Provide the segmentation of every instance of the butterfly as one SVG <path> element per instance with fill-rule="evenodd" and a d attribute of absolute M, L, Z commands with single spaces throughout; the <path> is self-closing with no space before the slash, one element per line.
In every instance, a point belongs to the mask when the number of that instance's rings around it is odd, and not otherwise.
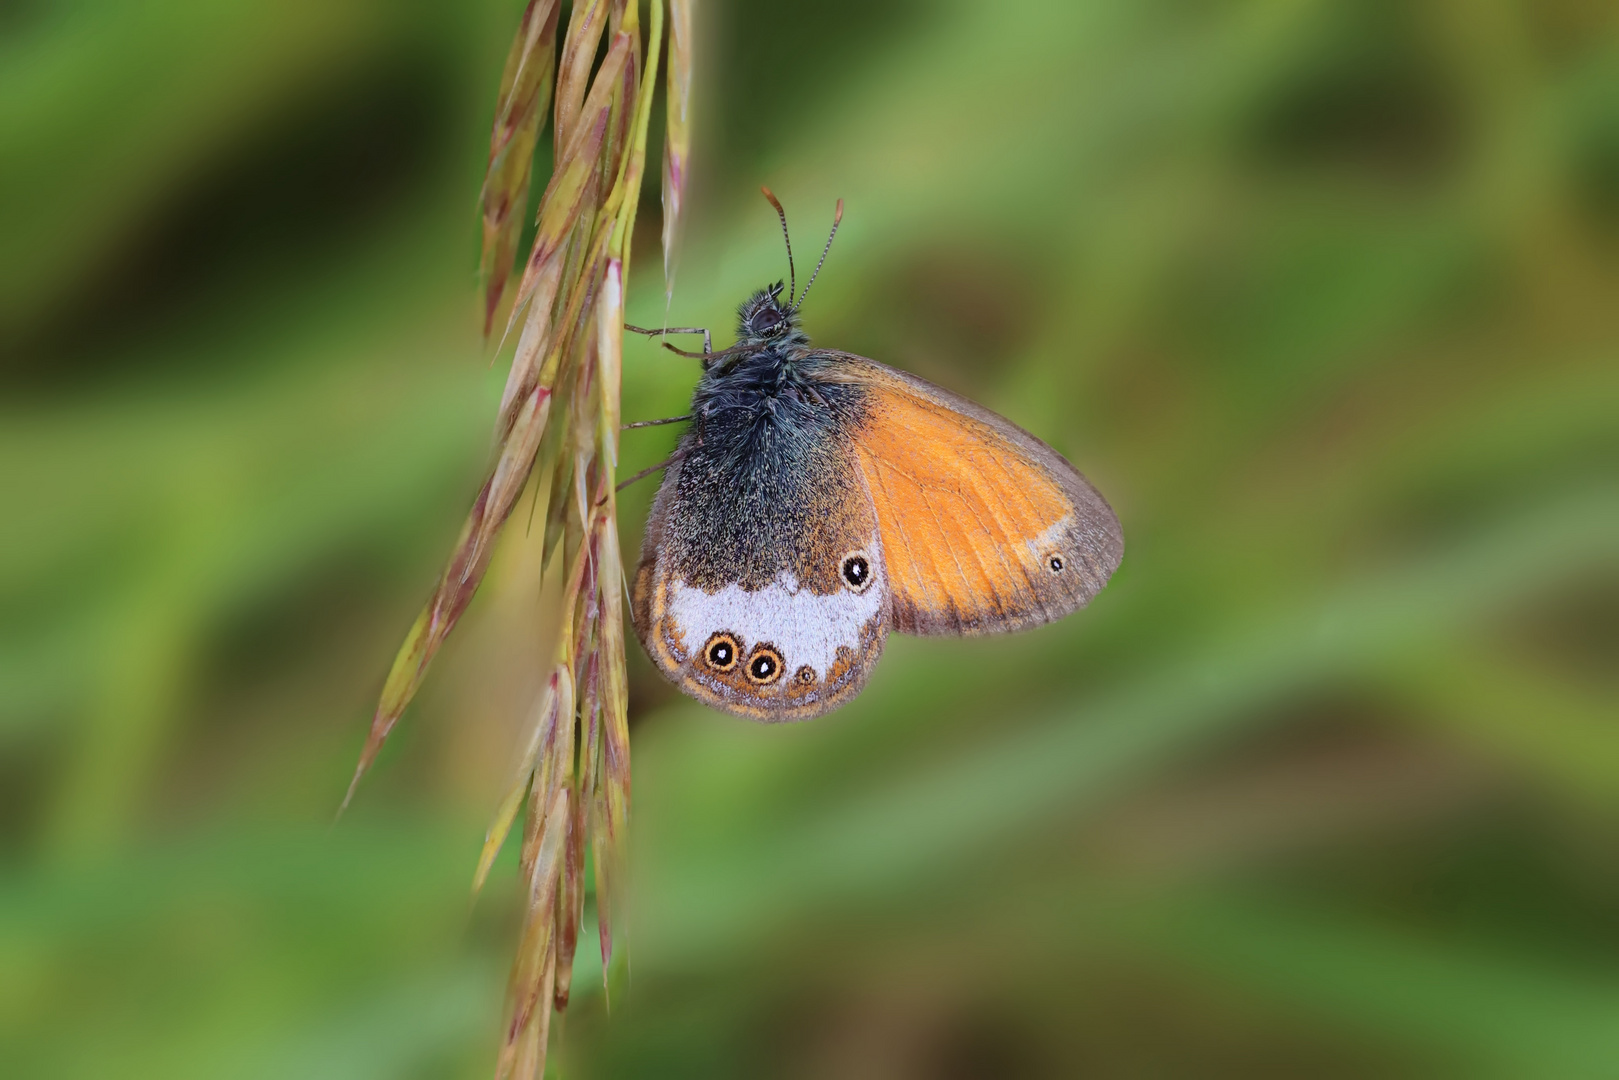
<path fill-rule="evenodd" d="M 629 330 L 644 334 L 703 333 L 704 353 L 675 352 L 703 360 L 687 428 L 668 462 L 648 520 L 631 596 L 635 632 L 661 672 L 691 697 L 731 714 L 766 722 L 806 720 L 846 704 L 862 690 L 891 631 L 916 635 L 978 635 L 1020 630 L 1051 622 L 1084 606 L 1103 588 L 1123 556 L 1119 520 L 1099 492 L 1058 452 L 1007 419 L 921 379 L 855 354 L 813 347 L 797 315 L 826 258 L 844 210 L 841 199 L 817 270 L 797 297 L 785 212 L 766 187 L 787 239 L 789 279 L 753 293 L 740 307 L 736 344 L 715 353 L 706 329 Z"/>

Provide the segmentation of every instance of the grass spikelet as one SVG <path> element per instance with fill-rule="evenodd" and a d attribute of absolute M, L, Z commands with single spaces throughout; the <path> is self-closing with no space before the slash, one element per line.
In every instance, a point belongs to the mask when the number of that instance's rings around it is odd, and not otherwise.
<path fill-rule="evenodd" d="M 509 53 L 498 98 L 486 178 L 481 198 L 483 214 L 483 245 L 481 273 L 485 294 L 484 334 L 488 336 L 512 267 L 529 191 L 534 148 L 550 98 L 555 73 L 550 59 L 554 54 L 558 9 L 557 0 L 530 0 Z"/>
<path fill-rule="evenodd" d="M 674 263 L 689 163 L 690 141 L 690 103 L 692 68 L 692 0 L 670 0 L 666 103 L 667 111 L 662 183 L 663 221 L 662 237 L 666 304 L 672 301 Z"/>
<path fill-rule="evenodd" d="M 567 1007 L 584 905 L 586 863 L 593 864 L 604 977 L 613 962 L 630 791 L 622 569 L 615 512 L 625 290 L 663 28 L 662 0 L 651 0 L 644 48 L 639 7 L 629 0 L 586 0 L 574 5 L 558 56 L 556 0 L 533 0 L 525 9 L 501 80 L 483 196 L 483 329 L 490 334 L 508 282 L 544 109 L 551 104 L 556 161 L 538 208 L 536 234 L 512 299 L 506 332 L 522 324 L 497 418 L 495 458 L 443 575 L 394 660 L 344 804 L 420 686 L 426 669 L 483 580 L 503 526 L 526 490 L 533 490 L 531 533 L 520 541 L 538 545 L 546 579 L 562 583 L 539 616 L 555 624 L 549 674 L 530 709 L 512 780 L 486 836 L 473 879 L 478 890 L 525 806 L 519 871 L 527 896 L 520 940 L 510 977 L 496 1076 L 530 1080 L 543 1074 L 551 1012 Z M 672 146 L 665 156 L 665 199 L 677 215 L 689 144 L 690 3 L 680 0 L 670 89 L 679 93 L 677 129 L 671 103 Z"/>

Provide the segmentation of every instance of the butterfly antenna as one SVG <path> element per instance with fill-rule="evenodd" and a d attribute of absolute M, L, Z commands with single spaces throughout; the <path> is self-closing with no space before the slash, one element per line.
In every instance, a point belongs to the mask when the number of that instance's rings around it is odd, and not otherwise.
<path fill-rule="evenodd" d="M 792 297 L 796 287 L 796 281 L 787 223 L 784 210 L 777 198 L 768 187 L 761 185 L 761 191 L 776 211 L 781 223 L 789 261 L 790 282 L 789 287 L 789 304 L 791 304 Z"/>
<path fill-rule="evenodd" d="M 796 312 L 803 302 L 820 271 L 829 252 L 842 218 L 844 206 L 843 200 L 839 198 L 837 202 L 833 224 L 822 255 L 801 296 L 792 304 L 791 311 Z"/>

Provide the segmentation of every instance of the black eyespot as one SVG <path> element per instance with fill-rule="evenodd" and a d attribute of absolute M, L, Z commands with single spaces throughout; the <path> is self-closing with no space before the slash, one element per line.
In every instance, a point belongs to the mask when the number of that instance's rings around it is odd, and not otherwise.
<path fill-rule="evenodd" d="M 739 645 L 734 635 L 721 631 L 710 638 L 704 649 L 704 655 L 709 667 L 715 671 L 725 672 L 734 668 L 738 659 Z"/>
<path fill-rule="evenodd" d="M 1051 571 L 1055 573 L 1060 572 L 1064 569 L 1065 563 L 1063 559 L 1060 555 L 1052 554 L 1048 559 L 1048 565 Z"/>
<path fill-rule="evenodd" d="M 762 645 L 756 648 L 747 665 L 747 674 L 750 680 L 758 685 L 767 685 L 779 679 L 782 671 L 782 660 L 778 653 L 768 646 Z"/>
<path fill-rule="evenodd" d="M 871 579 L 871 565 L 863 554 L 857 552 L 846 555 L 841 564 L 841 576 L 851 590 L 857 593 L 863 592 L 869 586 Z"/>
<path fill-rule="evenodd" d="M 803 665 L 796 672 L 795 677 L 798 682 L 805 685 L 812 684 L 816 679 L 816 675 L 814 669 L 808 665 Z"/>

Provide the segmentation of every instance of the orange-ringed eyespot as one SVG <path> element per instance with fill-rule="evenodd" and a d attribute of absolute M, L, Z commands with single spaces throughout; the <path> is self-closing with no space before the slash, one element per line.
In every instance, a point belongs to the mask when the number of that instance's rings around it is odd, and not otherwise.
<path fill-rule="evenodd" d="M 749 680 L 756 684 L 765 685 L 774 682 L 780 678 L 782 671 L 782 660 L 778 653 L 768 646 L 759 646 L 748 660 L 746 670 Z"/>
<path fill-rule="evenodd" d="M 728 671 L 735 667 L 738 659 L 739 648 L 738 643 L 734 636 L 724 631 L 712 636 L 704 648 L 704 656 L 709 667 L 714 670 L 722 672 Z"/>

